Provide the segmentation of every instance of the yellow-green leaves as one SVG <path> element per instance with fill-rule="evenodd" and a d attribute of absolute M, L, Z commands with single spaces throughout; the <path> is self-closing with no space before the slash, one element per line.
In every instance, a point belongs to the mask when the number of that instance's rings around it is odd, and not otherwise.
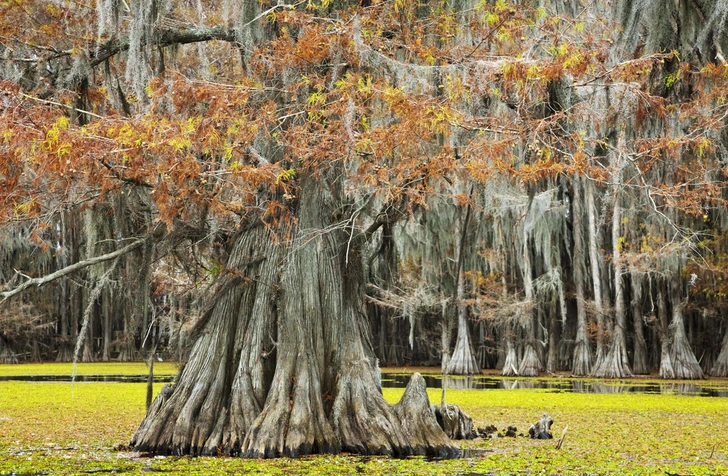
<path fill-rule="evenodd" d="M 295 178 L 296 174 L 295 170 L 292 168 L 289 169 L 281 170 L 277 176 L 276 179 L 275 184 L 278 185 L 282 183 L 283 182 L 287 182 Z"/>

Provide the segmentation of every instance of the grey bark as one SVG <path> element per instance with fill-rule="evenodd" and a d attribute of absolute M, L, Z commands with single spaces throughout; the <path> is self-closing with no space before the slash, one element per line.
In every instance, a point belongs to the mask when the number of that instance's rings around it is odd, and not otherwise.
<path fill-rule="evenodd" d="M 558 334 L 558 325 L 556 300 L 554 298 L 549 304 L 549 311 L 546 318 L 548 321 L 548 342 L 547 357 L 546 372 L 553 374 L 558 370 L 557 354 L 559 337 Z"/>
<path fill-rule="evenodd" d="M 534 439 L 549 439 L 553 438 L 551 430 L 551 427 L 553 423 L 553 420 L 548 414 L 544 413 L 540 419 L 536 423 L 532 424 L 528 431 L 531 438 Z"/>
<path fill-rule="evenodd" d="M 576 177 L 573 181 L 573 188 L 572 215 L 574 251 L 573 258 L 573 265 L 577 312 L 577 326 L 573 356 L 572 373 L 576 376 L 585 376 L 590 374 L 592 362 L 592 354 L 587 334 L 586 297 L 584 288 L 585 274 L 585 259 L 582 224 L 582 195 L 581 191 L 582 183 L 581 177 Z"/>
<path fill-rule="evenodd" d="M 728 332 L 725 332 L 722 343 L 721 349 L 719 354 L 709 373 L 712 377 L 724 377 L 728 376 Z"/>
<path fill-rule="evenodd" d="M 443 403 L 441 406 L 431 405 L 432 410 L 436 416 L 438 424 L 449 438 L 456 439 L 472 439 L 476 437 L 476 433 L 474 427 L 472 419 L 467 415 L 456 405 Z"/>
<path fill-rule="evenodd" d="M 456 222 L 456 231 L 459 231 L 459 236 L 456 240 L 456 269 L 455 273 L 456 287 L 455 305 L 457 312 L 457 334 L 455 346 L 448 360 L 445 373 L 453 375 L 471 375 L 480 373 L 480 369 L 473 350 L 469 328 L 467 320 L 468 310 L 467 305 L 463 302 L 465 298 L 465 283 L 462 275 L 465 246 L 465 239 L 467 235 L 471 212 L 469 203 L 466 207 L 464 218 Z"/>
<path fill-rule="evenodd" d="M 624 290 L 622 254 L 622 244 L 621 225 L 622 219 L 620 197 L 622 193 L 621 184 L 621 170 L 623 166 L 621 156 L 624 143 L 623 132 L 618 142 L 617 150 L 614 154 L 612 179 L 613 183 L 613 197 L 614 201 L 612 219 L 612 263 L 614 271 L 614 285 L 615 289 L 614 304 L 614 324 L 611 344 L 608 353 L 600 364 L 596 366 L 593 375 L 597 377 L 610 378 L 620 378 L 633 376 L 628 361 L 625 330 L 626 324 L 626 315 L 624 297 Z"/>
<path fill-rule="evenodd" d="M 672 321 L 670 326 L 672 333 L 672 344 L 670 348 L 671 352 L 670 356 L 675 376 L 675 378 L 682 379 L 703 379 L 704 375 L 691 347 L 686 334 L 683 314 L 683 310 L 687 304 L 687 299 L 680 301 L 680 291 L 678 278 L 673 278 L 673 285 L 671 289 L 672 307 Z"/>
<path fill-rule="evenodd" d="M 635 271 L 631 271 L 631 282 L 632 298 L 631 305 L 634 335 L 633 350 L 633 370 L 635 374 L 649 374 L 650 372 L 647 356 L 647 348 L 644 336 L 644 327 L 642 311 L 642 275 Z"/>
<path fill-rule="evenodd" d="M 586 191 L 586 198 L 588 222 L 589 254 L 594 300 L 594 304 L 596 311 L 596 323 L 597 327 L 596 342 L 596 356 L 592 368 L 596 368 L 601 365 L 607 352 L 607 348 L 604 333 L 605 329 L 603 300 L 602 291 L 602 280 L 599 263 L 600 259 L 600 255 L 596 219 L 597 212 L 594 200 L 593 184 L 587 182 Z"/>
<path fill-rule="evenodd" d="M 461 434 L 449 434 L 438 422 L 439 407 L 430 404 L 426 389 L 425 381 L 419 373 L 415 373 L 411 378 L 400 401 L 392 408 L 406 432 L 413 436 L 412 446 L 414 454 L 425 454 L 430 456 L 443 457 L 453 456 L 459 453 L 452 444 L 449 438 L 457 438 Z"/>
<path fill-rule="evenodd" d="M 660 352 L 660 358 L 659 377 L 665 379 L 675 379 L 675 374 L 671 357 L 669 331 L 667 309 L 667 297 L 664 290 L 664 286 L 660 280 L 658 280 L 658 288 L 657 297 L 660 343 L 661 341 Z"/>
<path fill-rule="evenodd" d="M 523 277 L 526 303 L 528 303 L 528 308 L 527 315 L 522 316 L 522 325 L 525 335 L 524 349 L 518 370 L 518 374 L 524 376 L 538 376 L 541 369 L 541 364 L 535 347 L 536 343 L 533 310 L 535 298 L 533 287 L 533 273 L 530 254 L 529 243 L 529 235 L 524 226 L 523 237 Z"/>
<path fill-rule="evenodd" d="M 505 359 L 502 371 L 502 375 L 507 376 L 515 376 L 519 375 L 518 370 L 518 358 L 515 346 L 513 340 L 513 332 L 511 324 L 506 324 L 504 329 L 505 349 Z"/>
<path fill-rule="evenodd" d="M 260 224 L 240 234 L 227 267 L 242 278 L 242 286 L 230 286 L 212 306 L 208 318 L 201 323 L 199 337 L 175 387 L 157 399 L 131 441 L 137 451 L 182 454 L 239 454 L 251 457 L 297 456 L 310 453 L 330 453 L 342 450 L 364 454 L 402 455 L 458 450 L 443 443 L 442 435 L 418 425 L 405 427 L 381 394 L 379 371 L 369 339 L 364 310 L 364 280 L 358 240 L 362 235 L 351 236 L 341 227 L 332 229 L 333 211 L 341 209 L 340 190 L 327 188 L 327 183 L 303 178 L 295 225 L 289 243 L 280 242 Z M 252 266 L 244 266 L 259 254 L 265 259 Z"/>

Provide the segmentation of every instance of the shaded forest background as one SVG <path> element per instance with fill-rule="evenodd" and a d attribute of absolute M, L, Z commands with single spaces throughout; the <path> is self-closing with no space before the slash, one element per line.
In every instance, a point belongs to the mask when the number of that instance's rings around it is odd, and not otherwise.
<path fill-rule="evenodd" d="M 321 196 L 345 197 L 321 233 L 346 233 L 345 248 L 364 264 L 370 343 L 381 366 L 436 365 L 453 375 L 497 368 L 505 375 L 536 375 L 542 372 L 619 377 L 656 372 L 665 379 L 728 375 L 728 220 L 726 180 L 728 169 L 726 29 L 728 2 L 722 0 L 636 1 L 395 1 L 223 2 L 98 1 L 86 4 L 33 0 L 0 1 L 0 179 L 0 361 L 136 360 L 152 354 L 183 361 L 224 290 L 251 283 L 227 265 L 236 238 L 256 222 L 272 232 L 260 239 L 287 241 L 302 190 L 326 176 Z"/>

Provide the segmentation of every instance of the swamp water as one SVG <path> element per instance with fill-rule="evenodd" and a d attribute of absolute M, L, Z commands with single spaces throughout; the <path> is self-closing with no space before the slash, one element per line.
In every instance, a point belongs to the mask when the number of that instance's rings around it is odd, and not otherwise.
<path fill-rule="evenodd" d="M 546 410 L 555 420 L 554 437 L 558 437 L 568 424 L 564 448 L 556 450 L 554 441 L 521 438 L 498 438 L 460 443 L 462 451 L 461 459 L 433 460 L 423 458 L 401 459 L 344 455 L 259 461 L 234 458 L 145 457 L 112 449 L 119 443 L 127 443 L 143 417 L 147 375 L 144 364 L 127 365 L 80 364 L 76 381 L 90 383 L 75 386 L 75 397 L 70 385 L 71 367 L 57 364 L 0 367 L 5 376 L 0 383 L 0 474 L 74 474 L 158 472 L 162 474 L 357 474 L 479 475 L 488 474 L 728 474 L 728 448 L 725 437 L 728 432 L 728 399 L 715 397 L 728 396 L 728 378 L 688 382 L 662 382 L 653 377 L 619 380 L 574 379 L 569 377 L 505 378 L 494 374 L 471 377 L 447 377 L 448 399 L 470 413 L 477 426 L 493 425 L 501 430 L 511 424 L 523 431 Z M 382 373 L 383 394 L 389 403 L 398 401 L 413 369 L 398 369 Z M 439 400 L 442 376 L 425 373 L 431 400 Z M 176 365 L 170 365 L 157 375 L 155 391 L 174 378 Z"/>
<path fill-rule="evenodd" d="M 635 393 L 719 397 L 728 397 L 728 382 L 722 380 L 719 385 L 709 381 L 698 381 L 693 383 L 657 382 L 653 381 L 627 380 L 620 381 L 588 380 L 573 378 L 533 378 L 521 379 L 509 377 L 489 376 L 472 376 L 468 377 L 446 377 L 445 381 L 448 389 L 469 389 L 476 390 L 499 389 L 546 389 L 556 393 L 568 392 L 579 393 L 611 394 L 620 393 Z M 386 388 L 405 388 L 409 380 L 409 374 L 392 374 L 382 373 L 382 386 Z M 441 375 L 423 375 L 428 388 L 443 388 L 443 379 Z"/>
<path fill-rule="evenodd" d="M 588 380 L 572 378 L 535 378 L 521 379 L 509 377 L 489 376 L 471 376 L 469 377 L 446 377 L 445 381 L 448 389 L 487 390 L 492 389 L 545 389 L 555 393 L 565 392 L 602 394 L 633 393 L 714 397 L 728 397 L 728 382 L 721 381 L 719 385 L 709 381 L 700 381 L 685 383 L 628 380 L 618 381 Z M 147 382 L 148 375 L 76 375 L 75 382 L 102 382 L 141 383 Z M 17 376 L 0 376 L 0 381 L 53 382 L 71 382 L 71 375 L 21 375 Z M 382 388 L 405 388 L 411 376 L 409 373 L 381 373 Z M 428 388 L 443 388 L 443 379 L 441 375 L 432 374 L 424 376 Z M 175 380 L 172 374 L 154 375 L 154 383 L 168 383 Z"/>

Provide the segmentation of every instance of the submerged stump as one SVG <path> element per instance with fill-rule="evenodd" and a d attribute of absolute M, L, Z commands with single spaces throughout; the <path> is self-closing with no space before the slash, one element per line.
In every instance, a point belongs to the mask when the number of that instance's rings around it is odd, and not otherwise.
<path fill-rule="evenodd" d="M 528 431 L 531 438 L 534 439 L 552 439 L 551 425 L 553 424 L 553 420 L 548 414 L 544 413 L 541 418 L 530 427 Z"/>
<path fill-rule="evenodd" d="M 475 430 L 472 419 L 460 409 L 457 405 L 450 404 L 446 404 L 441 406 L 432 405 L 432 409 L 437 418 L 437 422 L 450 439 L 473 439 L 477 437 L 477 433 Z"/>

